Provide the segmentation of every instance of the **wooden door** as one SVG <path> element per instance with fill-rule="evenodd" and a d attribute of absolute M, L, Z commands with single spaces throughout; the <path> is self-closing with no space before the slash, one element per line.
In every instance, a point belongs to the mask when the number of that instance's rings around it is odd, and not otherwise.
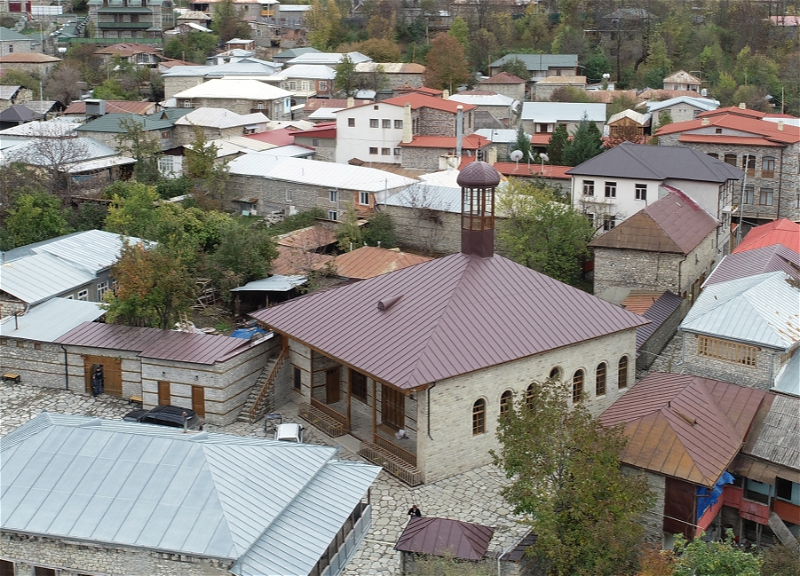
<path fill-rule="evenodd" d="M 383 384 L 382 386 L 381 403 L 381 414 L 383 423 L 398 429 L 404 428 L 404 401 L 405 397 L 403 393 L 396 389 Z"/>
<path fill-rule="evenodd" d="M 85 388 L 87 393 L 92 393 L 91 381 L 92 375 L 96 366 L 101 366 L 103 373 L 103 377 L 104 393 L 122 398 L 122 380 L 121 359 L 100 356 L 86 355 L 84 359 Z"/>
<path fill-rule="evenodd" d="M 167 381 L 158 381 L 158 405 L 169 405 L 171 402 L 171 398 L 170 383 Z"/>
<path fill-rule="evenodd" d="M 340 369 L 337 368 L 326 370 L 326 404 L 333 404 L 339 402 L 340 398 Z"/>
<path fill-rule="evenodd" d="M 694 535 L 696 491 L 695 486 L 686 482 L 668 477 L 666 477 L 663 529 L 666 533 L 677 534 L 682 534 L 688 539 L 692 539 Z"/>
<path fill-rule="evenodd" d="M 192 408 L 200 417 L 205 417 L 205 411 L 204 388 L 201 386 L 192 386 Z"/>

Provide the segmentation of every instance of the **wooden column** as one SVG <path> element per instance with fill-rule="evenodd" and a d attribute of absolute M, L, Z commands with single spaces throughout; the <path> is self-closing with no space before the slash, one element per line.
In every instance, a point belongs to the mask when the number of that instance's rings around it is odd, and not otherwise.
<path fill-rule="evenodd" d="M 346 407 L 347 430 L 349 434 L 352 431 L 351 426 L 351 406 L 352 384 L 352 370 L 340 366 L 340 370 L 345 368 L 347 371 L 347 384 Z"/>
<path fill-rule="evenodd" d="M 373 383 L 372 390 L 373 394 L 372 415 L 372 429 L 373 441 L 374 443 L 377 432 L 377 387 L 376 382 L 373 378 Z"/>

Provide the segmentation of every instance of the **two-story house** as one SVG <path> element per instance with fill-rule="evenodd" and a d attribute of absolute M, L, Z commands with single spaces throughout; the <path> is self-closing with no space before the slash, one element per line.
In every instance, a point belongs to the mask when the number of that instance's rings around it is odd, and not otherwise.
<path fill-rule="evenodd" d="M 167 150 L 175 146 L 174 133 L 175 122 L 183 116 L 189 113 L 191 109 L 179 109 L 166 109 L 160 112 L 148 115 L 117 113 L 106 114 L 89 121 L 74 130 L 81 135 L 93 138 L 115 149 L 119 148 L 119 139 L 127 133 L 130 123 L 138 124 L 146 135 L 158 142 L 162 150 Z"/>
<path fill-rule="evenodd" d="M 522 104 L 521 120 L 523 129 L 534 137 L 550 138 L 558 125 L 564 125 L 571 134 L 584 118 L 597 125 L 598 129 L 602 134 L 606 120 L 606 104 L 600 103 L 573 103 L 551 102 L 526 102 Z"/>
<path fill-rule="evenodd" d="M 663 114 L 668 113 L 673 123 L 682 122 L 695 119 L 699 114 L 715 110 L 719 107 L 719 102 L 713 99 L 707 98 L 688 96 L 678 96 L 664 100 L 652 99 L 637 105 L 637 108 L 645 108 L 647 112 L 652 115 L 653 125 L 658 124 L 661 119 Z"/>
<path fill-rule="evenodd" d="M 290 66 L 275 74 L 284 79 L 284 87 L 295 95 L 292 99 L 294 104 L 303 104 L 310 98 L 330 98 L 333 94 L 336 71 L 328 66 L 320 65 L 301 65 Z"/>
<path fill-rule="evenodd" d="M 291 118 L 291 101 L 292 93 L 277 87 L 256 80 L 246 79 L 232 79 L 223 78 L 208 81 L 174 95 L 178 107 L 186 109 L 205 107 L 226 109 L 241 115 L 261 112 L 268 116 L 270 120 L 286 120 Z"/>
<path fill-rule="evenodd" d="M 678 70 L 678 71 L 668 76 L 663 79 L 663 90 L 672 90 L 700 92 L 701 80 L 695 76 L 683 70 Z"/>
<path fill-rule="evenodd" d="M 523 79 L 530 84 L 549 76 L 576 76 L 578 72 L 578 56 L 574 54 L 529 54 L 513 53 L 506 55 L 490 64 L 490 75 L 494 76 L 502 71 L 501 67 L 508 62 L 514 60 L 522 60 L 530 76 Z"/>
<path fill-rule="evenodd" d="M 95 26 L 97 38 L 117 38 L 124 39 L 161 38 L 163 30 L 171 28 L 173 24 L 172 2 L 168 0 L 89 0 L 88 5 L 90 22 Z M 167 20 L 165 26 L 165 15 Z"/>
<path fill-rule="evenodd" d="M 736 220 L 745 219 L 762 223 L 782 217 L 795 221 L 800 220 L 800 128 L 791 117 L 773 116 L 741 107 L 729 107 L 702 113 L 694 120 L 674 123 L 663 127 L 658 131 L 659 145 L 676 146 L 687 146 L 742 169 L 746 173 L 736 188 L 733 203 L 738 209 L 735 215 Z"/>
<path fill-rule="evenodd" d="M 203 131 L 206 140 L 224 139 L 233 137 L 259 133 L 266 131 L 269 120 L 263 113 L 257 113 L 242 115 L 220 108 L 198 108 L 176 120 L 174 124 L 174 146 L 184 146 L 195 140 L 195 130 L 199 128 Z"/>

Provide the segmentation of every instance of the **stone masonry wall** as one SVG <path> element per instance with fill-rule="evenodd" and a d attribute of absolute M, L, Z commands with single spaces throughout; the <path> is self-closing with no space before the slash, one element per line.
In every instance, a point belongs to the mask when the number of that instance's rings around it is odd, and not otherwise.
<path fill-rule="evenodd" d="M 134 395 L 141 395 L 142 391 L 141 374 L 141 360 L 137 357 L 137 352 L 85 347 L 79 346 L 65 345 L 67 352 L 68 373 L 69 383 L 68 388 L 77 393 L 89 394 L 86 389 L 86 376 L 83 356 L 88 355 L 104 357 L 112 361 L 117 358 L 121 358 L 122 384 L 122 398 L 128 398 Z"/>
<path fill-rule="evenodd" d="M 657 357 L 664 349 L 675 334 L 678 327 L 685 314 L 688 309 L 688 302 L 684 301 L 684 303 L 676 309 L 648 339 L 638 351 L 639 355 L 636 362 L 636 366 L 638 370 L 647 370 Z"/>
<path fill-rule="evenodd" d="M 682 335 L 682 362 L 680 366 L 682 372 L 766 390 L 772 387 L 773 380 L 779 370 L 781 353 L 767 348 L 759 348 L 756 360 L 756 366 L 749 366 L 742 364 L 698 355 L 698 335 L 690 332 L 680 331 Z"/>
<path fill-rule="evenodd" d="M 165 76 L 164 81 L 165 99 L 170 99 L 179 93 L 201 84 L 206 80 L 202 77 L 198 76 L 180 76 L 182 77 Z M 183 107 L 183 102 L 180 101 L 176 104 L 180 107 Z"/>
<path fill-rule="evenodd" d="M 425 473 L 425 482 L 430 483 L 490 463 L 489 450 L 499 448 L 496 436 L 497 424 L 500 414 L 500 397 L 505 390 L 512 390 L 516 395 L 523 394 L 531 382 L 546 380 L 553 368 L 559 367 L 563 380 L 571 384 L 573 374 L 579 369 L 584 371 L 584 400 L 592 414 L 599 415 L 634 383 L 635 329 L 631 329 L 443 381 L 418 394 L 418 465 Z M 486 400 L 486 432 L 478 435 L 472 435 L 472 410 L 474 404 L 480 397 Z M 607 363 L 606 395 L 597 396 L 595 376 L 597 366 L 602 362 Z M 629 365 L 627 386 L 621 390 L 618 385 L 618 360 L 627 355 Z"/>
<path fill-rule="evenodd" d="M 661 544 L 663 539 L 663 516 L 665 500 L 665 477 L 663 476 L 640 470 L 624 465 L 621 468 L 624 473 L 634 475 L 643 473 L 647 479 L 648 485 L 655 497 L 653 504 L 648 511 L 644 513 L 640 521 L 645 530 L 645 538 L 647 542 L 654 544 Z"/>
<path fill-rule="evenodd" d="M 456 137 L 456 114 L 451 113 L 432 108 L 421 108 L 413 113 L 419 119 L 418 124 L 418 131 L 415 135 L 447 136 Z M 473 118 L 472 111 L 463 113 L 463 135 L 470 135 L 473 131 Z"/>
<path fill-rule="evenodd" d="M 49 538 L 21 535 L 5 532 L 0 535 L 0 558 L 15 563 L 16 575 L 26 575 L 33 574 L 33 566 L 60 570 L 61 576 L 76 576 L 80 574 L 124 574 L 132 576 L 199 576 L 228 575 L 234 561 L 223 559 L 209 559 L 177 554 L 161 553 L 130 548 L 106 546 L 86 543 L 69 542 Z"/>
<path fill-rule="evenodd" d="M 800 194 L 800 143 L 789 145 L 781 152 L 780 148 L 751 146 L 746 147 L 710 144 L 692 143 L 690 147 L 707 154 L 717 154 L 720 160 L 724 160 L 725 154 L 737 154 L 736 167 L 742 170 L 744 154 L 756 155 L 755 173 L 737 182 L 734 189 L 734 204 L 741 205 L 743 217 L 748 218 L 774 219 L 778 217 L 786 217 L 792 220 L 800 220 L 800 205 L 798 205 L 798 194 Z M 775 157 L 775 165 L 774 178 L 765 178 L 762 173 L 762 161 L 764 156 Z M 773 189 L 773 206 L 759 205 L 759 192 L 762 187 Z M 754 189 L 754 204 L 742 204 L 742 189 L 744 185 L 752 185 Z M 678 142 L 679 134 L 671 134 L 659 137 L 659 145 L 686 145 Z"/>
<path fill-rule="evenodd" d="M 407 147 L 402 147 L 401 166 L 406 169 L 437 171 L 439 170 L 439 161 L 440 157 L 448 153 L 447 149 Z"/>
<path fill-rule="evenodd" d="M 385 206 L 380 209 L 390 216 L 398 244 L 402 247 L 427 254 L 452 254 L 460 251 L 461 241 L 460 214 L 438 211 L 430 211 L 430 216 L 426 217 L 428 212 L 421 208 L 410 208 L 395 206 Z"/>
<path fill-rule="evenodd" d="M 4 318 L 19 312 L 24 312 L 26 307 L 25 303 L 13 297 L 7 295 L 6 293 L 0 292 L 0 318 Z"/>
<path fill-rule="evenodd" d="M 64 353 L 60 345 L 44 342 L 37 342 L 13 338 L 4 337 L 0 341 L 0 369 L 3 373 L 10 372 L 20 374 L 22 383 L 50 388 L 64 388 L 66 377 Z M 36 349 L 37 344 L 41 349 Z"/>

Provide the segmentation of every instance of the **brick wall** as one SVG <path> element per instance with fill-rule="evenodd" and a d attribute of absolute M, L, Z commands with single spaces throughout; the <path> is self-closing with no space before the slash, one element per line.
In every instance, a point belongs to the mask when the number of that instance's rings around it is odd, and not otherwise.
<path fill-rule="evenodd" d="M 66 379 L 64 353 L 60 346 L 56 344 L 3 337 L 0 342 L 5 341 L 4 345 L 0 346 L 0 369 L 1 373 L 11 372 L 19 374 L 23 383 L 50 388 L 64 388 Z M 37 344 L 41 346 L 39 350 L 35 349 Z"/>
<path fill-rule="evenodd" d="M 491 463 L 489 450 L 499 448 L 496 437 L 497 423 L 500 413 L 500 396 L 506 390 L 510 390 L 521 395 L 533 380 L 541 381 L 547 378 L 554 367 L 558 367 L 566 380 L 570 381 L 578 368 L 584 371 L 584 393 L 588 408 L 594 415 L 598 415 L 615 401 L 626 389 L 619 390 L 617 379 L 617 364 L 624 354 L 629 358 L 628 387 L 634 384 L 635 330 L 629 330 L 592 340 L 439 382 L 432 388 L 418 393 L 418 466 L 423 470 L 428 483 Z M 474 402 L 481 397 L 486 400 L 486 433 L 472 435 L 472 411 Z M 606 395 L 598 397 L 595 393 L 595 370 L 600 362 L 608 363 Z"/>
<path fill-rule="evenodd" d="M 772 387 L 773 381 L 780 368 L 780 360 L 781 352 L 767 348 L 761 347 L 757 353 L 756 366 L 749 366 L 742 364 L 698 355 L 698 335 L 693 333 L 681 330 L 682 344 L 681 372 L 766 390 Z"/>
<path fill-rule="evenodd" d="M 49 538 L 16 534 L 3 531 L 0 535 L 0 558 L 16 563 L 15 570 L 17 575 L 32 575 L 34 566 L 60 570 L 61 576 L 75 576 L 86 573 L 97 574 L 128 574 L 132 576 L 197 576 L 228 575 L 233 564 L 231 560 L 200 558 L 185 555 L 162 553 L 118 546 L 105 546 L 87 542 L 75 543 Z"/>

